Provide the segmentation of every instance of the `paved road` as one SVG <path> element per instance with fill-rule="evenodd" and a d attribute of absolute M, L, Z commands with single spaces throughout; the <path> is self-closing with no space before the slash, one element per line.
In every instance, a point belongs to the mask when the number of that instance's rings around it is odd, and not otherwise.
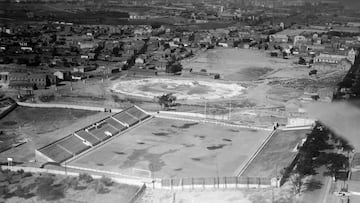
<path fill-rule="evenodd" d="M 333 195 L 329 193 L 331 186 L 332 180 L 331 182 L 331 177 L 327 176 L 323 176 L 323 171 L 324 173 L 327 169 L 323 166 L 316 170 L 317 174 L 313 176 L 312 175 L 311 181 L 313 184 L 309 188 L 309 190 L 304 193 L 300 198 L 298 202 L 299 203 L 327 203 L 328 196 L 332 196 Z"/>

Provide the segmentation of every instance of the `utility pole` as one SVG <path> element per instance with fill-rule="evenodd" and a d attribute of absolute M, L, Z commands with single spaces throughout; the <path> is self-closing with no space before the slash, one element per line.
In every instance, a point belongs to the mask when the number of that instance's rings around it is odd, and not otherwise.
<path fill-rule="evenodd" d="M 231 112 L 232 104 L 230 100 L 229 111 L 229 120 L 231 120 Z"/>
<path fill-rule="evenodd" d="M 204 109 L 205 121 L 207 117 L 207 101 L 205 98 L 205 105 Z"/>

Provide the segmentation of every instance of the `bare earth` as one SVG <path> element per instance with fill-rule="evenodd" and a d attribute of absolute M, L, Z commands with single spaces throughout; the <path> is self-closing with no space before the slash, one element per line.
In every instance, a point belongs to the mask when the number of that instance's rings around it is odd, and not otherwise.
<path fill-rule="evenodd" d="M 255 158 L 251 163 L 247 169 L 243 174 L 244 177 L 257 175 L 263 177 L 275 177 L 280 174 L 280 170 L 288 166 L 295 157 L 297 153 L 295 150 L 298 143 L 300 143 L 303 138 L 305 138 L 307 133 L 310 133 L 311 130 L 293 130 L 291 131 L 279 131 L 274 134 L 262 150 Z"/>

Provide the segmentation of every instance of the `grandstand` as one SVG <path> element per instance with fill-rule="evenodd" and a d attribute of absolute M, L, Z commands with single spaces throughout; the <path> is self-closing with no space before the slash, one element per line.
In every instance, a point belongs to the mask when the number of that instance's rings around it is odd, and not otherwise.
<path fill-rule="evenodd" d="M 128 127 L 133 126 L 151 116 L 137 106 L 133 106 L 118 113 L 114 115 L 108 117 L 100 121 L 94 123 L 69 135 L 62 139 L 56 141 L 37 150 L 36 151 L 37 159 L 48 161 L 56 162 L 60 163 L 69 159 L 79 154 L 92 147 L 97 145 L 113 136 L 114 136 L 127 129 Z"/>
<path fill-rule="evenodd" d="M 120 131 L 122 131 L 127 128 L 126 125 L 123 124 L 110 117 L 110 118 L 105 119 L 105 122 L 112 126 L 113 127 L 119 130 Z"/>
<path fill-rule="evenodd" d="M 104 123 L 97 124 L 93 127 L 89 128 L 88 131 L 97 138 L 102 141 L 103 141 L 111 137 L 112 136 L 116 135 L 119 131 L 107 123 L 104 122 Z"/>
<path fill-rule="evenodd" d="M 95 136 L 85 130 L 82 130 L 75 132 L 75 135 L 79 137 L 84 141 L 87 141 L 92 146 L 94 146 L 101 142 L 101 140 Z"/>
<path fill-rule="evenodd" d="M 61 162 L 74 156 L 84 151 L 90 147 L 83 143 L 80 139 L 73 135 L 68 136 L 49 145 L 48 145 L 41 149 L 39 149 L 39 151 L 47 156 L 51 159 L 56 162 Z"/>
<path fill-rule="evenodd" d="M 138 123 L 139 121 L 139 119 L 138 119 L 125 111 L 124 111 L 122 112 L 121 112 L 113 116 L 114 119 L 120 122 L 127 124 L 128 126 L 132 126 Z"/>

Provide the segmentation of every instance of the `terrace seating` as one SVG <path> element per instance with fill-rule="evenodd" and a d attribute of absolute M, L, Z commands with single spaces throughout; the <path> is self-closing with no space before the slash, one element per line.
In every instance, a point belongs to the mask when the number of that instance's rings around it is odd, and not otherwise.
<path fill-rule="evenodd" d="M 74 154 L 76 155 L 89 148 L 89 146 L 85 145 L 82 141 L 81 139 L 80 139 L 74 135 L 71 135 L 61 140 L 56 144 L 63 146 L 62 147 L 68 150 Z"/>
<path fill-rule="evenodd" d="M 139 120 L 134 118 L 134 117 L 130 115 L 125 111 L 124 111 L 122 112 L 121 112 L 113 116 L 114 119 L 115 117 L 115 119 L 127 124 L 130 126 L 132 126 L 139 122 Z"/>
<path fill-rule="evenodd" d="M 87 130 L 83 129 L 77 131 L 71 135 L 64 138 L 42 148 L 37 151 L 41 152 L 44 155 L 53 160 L 60 163 L 90 148 L 83 140 L 84 140 L 94 146 L 107 139 L 126 129 L 126 128 L 134 125 L 150 116 L 142 111 L 139 107 L 134 106 L 113 116 L 108 117 L 104 120 L 98 122 L 100 123 L 95 123 L 87 128 Z"/>
<path fill-rule="evenodd" d="M 92 146 L 94 146 L 98 144 L 99 142 L 100 144 L 100 140 L 96 137 L 93 135 L 92 135 L 84 130 L 81 130 L 74 133 L 88 142 L 91 143 Z"/>
<path fill-rule="evenodd" d="M 117 130 L 122 131 L 127 128 L 125 127 L 127 126 L 122 125 L 121 123 L 110 117 L 106 119 L 105 122 L 116 128 Z"/>
<path fill-rule="evenodd" d="M 97 137 L 98 139 L 102 140 L 102 141 L 107 139 L 119 132 L 118 130 L 106 123 L 101 123 L 103 124 L 99 124 L 97 127 L 93 127 L 89 129 L 88 129 L 90 133 Z"/>
<path fill-rule="evenodd" d="M 72 154 L 68 152 L 62 148 L 60 147 L 56 144 L 52 144 L 39 150 L 42 153 L 53 160 L 59 163 L 72 157 Z"/>
<path fill-rule="evenodd" d="M 132 107 L 126 110 L 126 112 L 139 119 L 139 120 L 143 120 L 149 117 L 150 115 L 147 114 L 142 111 L 135 106 Z"/>

